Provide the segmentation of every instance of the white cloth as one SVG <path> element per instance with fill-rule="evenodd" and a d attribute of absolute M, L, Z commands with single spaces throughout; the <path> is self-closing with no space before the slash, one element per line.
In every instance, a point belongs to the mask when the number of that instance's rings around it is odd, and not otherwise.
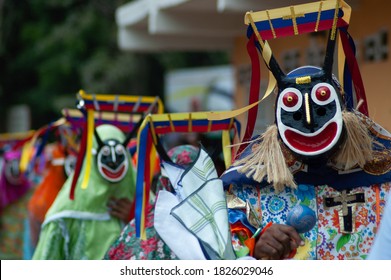
<path fill-rule="evenodd" d="M 162 239 L 180 259 L 236 259 L 232 246 L 228 218 L 228 212 L 222 182 L 218 177 L 212 160 L 204 150 L 200 148 L 200 152 L 195 162 L 189 167 L 186 170 L 178 166 L 163 162 L 163 168 L 169 179 L 176 193 L 175 195 L 165 191 L 159 192 L 155 207 L 155 212 L 154 225 L 157 232 Z"/>
<path fill-rule="evenodd" d="M 157 197 L 154 220 L 154 226 L 160 237 L 175 254 L 180 260 L 204 260 L 206 259 L 203 253 L 197 238 L 190 233 L 185 227 L 170 214 L 172 208 L 178 204 L 178 199 L 170 192 L 162 190 Z"/>

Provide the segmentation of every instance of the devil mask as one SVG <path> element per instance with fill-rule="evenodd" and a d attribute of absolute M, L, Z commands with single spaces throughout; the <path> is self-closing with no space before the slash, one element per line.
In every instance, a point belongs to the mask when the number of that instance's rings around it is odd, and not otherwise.
<path fill-rule="evenodd" d="M 98 148 L 96 158 L 97 162 L 98 170 L 102 177 L 108 181 L 114 183 L 121 181 L 127 173 L 129 166 L 129 155 L 126 149 L 127 143 L 127 139 L 123 144 L 116 139 L 109 139 L 102 141 L 95 129 L 95 136 L 97 140 L 98 144 Z"/>
<path fill-rule="evenodd" d="M 281 140 L 291 151 L 303 161 L 328 159 L 326 158 L 334 152 L 340 142 L 343 138 L 342 100 L 338 83 L 332 74 L 333 55 L 335 44 L 335 38 L 333 41 L 329 36 L 324 64 L 322 68 L 307 66 L 299 68 L 285 75 L 273 57 L 270 63 L 270 69 L 277 81 L 278 87 L 278 95 L 276 99 L 276 123 Z"/>
<path fill-rule="evenodd" d="M 276 102 L 276 121 L 280 137 L 285 145 L 295 154 L 304 159 L 318 158 L 325 157 L 331 153 L 338 144 L 342 137 L 343 128 L 341 100 L 339 89 L 335 86 L 336 81 L 327 76 L 323 69 L 320 68 L 307 66 L 296 69 L 283 78 L 280 84 L 284 84 L 280 90 Z"/>

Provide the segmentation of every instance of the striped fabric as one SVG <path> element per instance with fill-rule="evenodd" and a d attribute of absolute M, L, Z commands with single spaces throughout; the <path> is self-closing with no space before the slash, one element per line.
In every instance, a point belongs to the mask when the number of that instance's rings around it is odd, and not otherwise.
<path fill-rule="evenodd" d="M 228 245 L 231 239 L 229 234 L 228 217 L 226 203 L 221 179 L 213 179 L 208 181 L 171 211 L 172 215 L 194 235 L 198 238 L 207 253 L 211 259 L 232 259 L 234 256 L 233 251 L 231 252 L 232 245 Z"/>

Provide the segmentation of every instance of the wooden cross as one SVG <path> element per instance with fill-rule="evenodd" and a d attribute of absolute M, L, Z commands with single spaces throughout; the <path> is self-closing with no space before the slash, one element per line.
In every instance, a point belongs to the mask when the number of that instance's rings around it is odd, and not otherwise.
<path fill-rule="evenodd" d="M 325 209 L 337 208 L 339 215 L 340 224 L 340 228 L 341 232 L 346 233 L 352 233 L 355 228 L 354 213 L 358 205 L 365 203 L 365 196 L 363 192 L 355 193 L 351 193 L 347 190 L 343 190 L 340 195 L 329 197 L 324 197 L 324 205 Z"/>

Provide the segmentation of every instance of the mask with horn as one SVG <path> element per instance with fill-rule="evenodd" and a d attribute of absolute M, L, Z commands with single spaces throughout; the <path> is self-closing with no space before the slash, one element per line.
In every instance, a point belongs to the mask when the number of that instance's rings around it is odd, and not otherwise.
<path fill-rule="evenodd" d="M 285 75 L 276 62 L 270 64 L 270 69 L 277 81 L 278 91 L 275 114 L 278 133 L 283 143 L 298 157 L 304 161 L 315 159 L 327 158 L 335 149 L 343 138 L 344 128 L 342 114 L 342 98 L 338 87 L 338 83 L 331 73 L 332 68 L 335 40 L 329 38 L 326 53 L 326 57 L 322 68 L 307 66 L 296 69 Z"/>
<path fill-rule="evenodd" d="M 120 182 L 124 178 L 127 173 L 129 166 L 129 154 L 126 150 L 127 145 L 131 138 L 127 137 L 123 143 L 120 142 L 116 139 L 107 139 L 104 141 L 102 141 L 95 128 L 94 132 L 96 140 L 98 144 L 97 154 L 96 157 L 98 170 L 102 177 L 108 181 L 113 183 Z"/>
<path fill-rule="evenodd" d="M 140 120 L 135 124 L 122 143 L 116 139 L 107 139 L 103 142 L 102 140 L 97 132 L 96 128 L 94 129 L 94 133 L 98 146 L 96 159 L 97 161 L 98 170 L 102 177 L 109 181 L 114 183 L 122 180 L 127 172 L 129 167 L 130 157 L 127 147 L 130 141 L 136 134 L 143 121 L 144 117 L 140 117 Z"/>
<path fill-rule="evenodd" d="M 237 170 L 258 182 L 265 180 L 272 184 L 277 191 L 282 191 L 286 186 L 297 187 L 293 174 L 304 168 L 302 164 L 320 165 L 324 166 L 329 165 L 347 170 L 358 166 L 363 168 L 365 164 L 373 158 L 373 140 L 363 120 L 365 116 L 356 111 L 344 100 L 341 87 L 332 73 L 334 53 L 337 35 L 346 39 L 348 35 L 346 30 L 350 16 L 350 8 L 344 1 L 323 1 L 285 8 L 278 9 L 274 11 L 250 12 L 246 13 L 246 21 L 249 25 L 247 35 L 249 39 L 248 50 L 252 60 L 253 72 L 258 61 L 258 57 L 254 55 L 254 46 L 262 54 L 264 62 L 272 74 L 269 78 L 269 86 L 262 101 L 273 89 L 276 81 L 277 87 L 277 94 L 275 108 L 275 124 L 269 126 L 265 132 L 256 139 L 251 141 L 252 145 L 234 165 L 241 165 Z M 267 39 L 319 31 L 329 30 L 324 62 L 322 67 L 306 66 L 298 68 L 287 74 L 283 72 L 273 55 Z M 356 94 L 356 99 L 364 102 L 365 109 L 361 113 L 367 113 L 365 93 L 355 82 Z M 292 26 L 287 27 L 285 18 L 291 18 Z M 250 96 L 259 92 L 255 86 L 254 91 L 250 88 Z M 349 46 L 345 46 L 343 52 L 352 50 Z M 303 13 L 303 18 L 297 19 L 299 13 Z M 257 83 L 252 81 L 251 87 Z"/>

